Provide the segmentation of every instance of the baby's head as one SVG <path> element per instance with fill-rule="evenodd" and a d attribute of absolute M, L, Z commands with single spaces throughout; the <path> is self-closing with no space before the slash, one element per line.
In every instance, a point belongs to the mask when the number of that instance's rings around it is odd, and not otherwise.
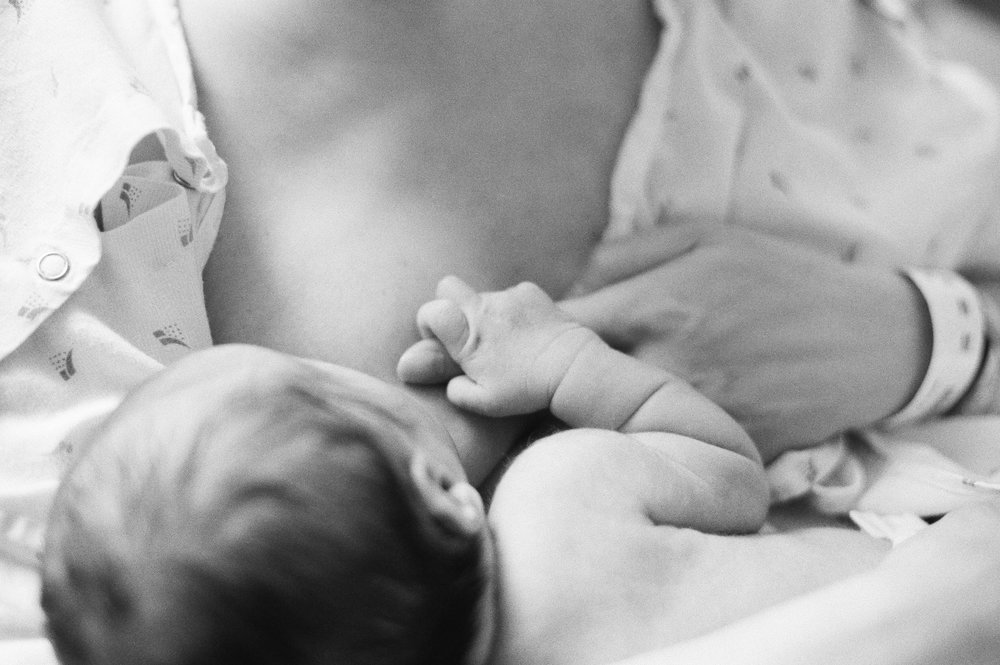
<path fill-rule="evenodd" d="M 53 643 L 64 665 L 162 665 L 463 664 L 479 659 L 490 629 L 478 621 L 491 600 L 492 552 L 480 501 L 465 482 L 448 434 L 400 389 L 344 368 L 308 362 L 253 347 L 219 347 L 174 365 L 130 396 L 88 444 L 70 470 L 53 506 L 43 564 L 43 602 Z"/>

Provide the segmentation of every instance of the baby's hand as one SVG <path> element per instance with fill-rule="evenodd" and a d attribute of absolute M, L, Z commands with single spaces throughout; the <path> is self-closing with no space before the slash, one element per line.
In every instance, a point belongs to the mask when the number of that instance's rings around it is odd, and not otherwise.
<path fill-rule="evenodd" d="M 409 383 L 441 383 L 448 380 L 447 397 L 456 406 L 482 415 L 499 416 L 529 413 L 548 408 L 553 394 L 579 352 L 589 344 L 602 343 L 595 333 L 577 323 L 557 308 L 551 299 L 535 284 L 524 283 L 501 292 L 478 293 L 457 277 L 445 277 L 437 286 L 437 299 L 423 305 L 418 312 L 417 321 L 423 340 L 410 347 L 400 358 L 397 369 L 400 378 Z"/>

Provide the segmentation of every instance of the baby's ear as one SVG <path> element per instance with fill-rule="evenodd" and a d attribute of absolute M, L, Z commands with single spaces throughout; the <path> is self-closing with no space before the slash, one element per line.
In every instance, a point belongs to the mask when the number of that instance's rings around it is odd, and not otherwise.
<path fill-rule="evenodd" d="M 454 481 L 449 474 L 431 465 L 423 453 L 417 452 L 413 457 L 410 464 L 410 478 L 422 513 L 430 518 L 431 525 L 443 536 L 464 540 L 471 539 L 481 532 L 485 525 L 485 508 L 478 491 L 465 481 Z"/>

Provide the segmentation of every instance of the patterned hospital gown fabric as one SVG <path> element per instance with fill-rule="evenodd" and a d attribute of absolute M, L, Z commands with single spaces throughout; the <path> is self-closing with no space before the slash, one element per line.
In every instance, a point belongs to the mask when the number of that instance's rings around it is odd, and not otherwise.
<path fill-rule="evenodd" d="M 1000 274 L 1000 216 L 997 209 L 1000 167 L 1000 102 L 995 91 L 969 67 L 935 57 L 929 35 L 908 2 L 884 0 L 865 2 L 818 0 L 656 0 L 655 7 L 664 24 L 660 46 L 645 82 L 638 109 L 625 136 L 613 178 L 609 239 L 683 219 L 742 226 L 801 244 L 845 261 L 893 267 L 932 267 Z M 1000 417 L 954 418 L 896 433 L 859 432 L 851 445 L 840 439 L 771 468 L 781 498 L 813 492 L 817 506 L 833 512 L 903 505 L 898 499 L 918 496 L 920 512 L 940 512 L 982 492 L 968 485 L 948 457 L 989 459 L 977 453 L 995 449 Z M 854 452 L 863 443 L 881 468 L 879 483 Z M 1000 472 L 983 466 L 982 476 Z"/>
<path fill-rule="evenodd" d="M 226 166 L 216 155 L 196 108 L 191 71 L 176 5 L 171 0 L 9 0 L 0 5 L 0 662 L 21 665 L 55 662 L 43 635 L 38 596 L 37 562 L 47 508 L 62 469 L 81 437 L 122 399 L 128 390 L 174 359 L 211 343 L 203 302 L 201 272 L 213 243 L 225 199 Z M 155 133 L 162 148 L 163 160 L 128 166 L 130 152 L 142 138 Z"/>

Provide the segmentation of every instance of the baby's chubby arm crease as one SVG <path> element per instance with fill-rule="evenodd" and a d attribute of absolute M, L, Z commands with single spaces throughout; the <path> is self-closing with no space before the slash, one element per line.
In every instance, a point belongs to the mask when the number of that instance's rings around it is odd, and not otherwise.
<path fill-rule="evenodd" d="M 748 434 L 723 410 L 676 376 L 630 357 L 597 340 L 580 348 L 553 394 L 550 409 L 555 416 L 574 427 L 592 427 L 616 430 L 626 433 L 668 432 L 685 436 L 734 452 L 760 466 L 760 456 Z"/>
<path fill-rule="evenodd" d="M 493 503 L 515 501 L 520 505 L 543 506 L 559 509 L 564 516 L 603 514 L 619 523 L 635 520 L 643 524 L 666 525 L 713 533 L 749 533 L 759 530 L 766 513 L 766 493 L 759 480 L 761 475 L 756 464 L 744 457 L 686 436 L 660 432 L 627 434 L 603 429 L 582 428 L 563 431 L 537 441 L 517 458 L 505 475 Z"/>
<path fill-rule="evenodd" d="M 748 435 L 730 416 L 679 378 L 615 350 L 599 340 L 581 347 L 556 389 L 550 405 L 551 413 L 571 426 L 616 430 L 642 446 L 646 451 L 628 453 L 644 457 L 639 494 L 644 498 L 647 514 L 655 522 L 715 531 L 753 531 L 762 526 L 768 507 L 768 488 L 759 453 Z M 615 454 L 626 454 L 627 447 Z"/>

